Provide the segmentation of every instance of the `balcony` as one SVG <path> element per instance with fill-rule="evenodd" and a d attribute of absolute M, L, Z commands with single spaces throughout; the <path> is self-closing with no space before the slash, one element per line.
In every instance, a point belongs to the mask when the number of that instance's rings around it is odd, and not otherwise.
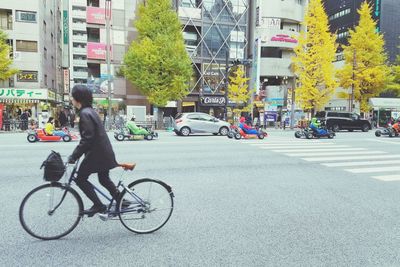
<path fill-rule="evenodd" d="M 73 66 L 78 67 L 87 67 L 87 60 L 83 60 L 75 59 L 73 61 Z"/>
<path fill-rule="evenodd" d="M 86 32 L 87 30 L 87 24 L 85 23 L 73 23 L 72 25 L 72 29 L 75 30 L 82 31 Z"/>
<path fill-rule="evenodd" d="M 84 46 L 83 48 L 81 47 L 74 47 L 73 50 L 73 54 L 86 55 L 87 51 L 87 50 Z"/>
<path fill-rule="evenodd" d="M 198 55 L 197 54 L 197 46 L 187 45 L 186 46 L 186 50 L 188 53 L 190 57 Z"/>
<path fill-rule="evenodd" d="M 290 58 L 261 58 L 260 63 L 260 76 L 284 76 L 291 77 L 294 75 L 291 71 L 291 64 L 292 62 Z"/>
<path fill-rule="evenodd" d="M 76 10 L 72 10 L 72 16 L 73 18 L 84 19 L 86 20 L 86 11 Z"/>
<path fill-rule="evenodd" d="M 73 41 L 76 42 L 87 43 L 87 35 L 73 35 L 72 38 Z"/>
<path fill-rule="evenodd" d="M 87 1 L 85 0 L 72 0 L 72 4 L 73 6 L 86 7 L 87 5 Z"/>
<path fill-rule="evenodd" d="M 73 78 L 76 79 L 87 79 L 88 77 L 88 72 L 74 71 L 73 74 Z"/>
<path fill-rule="evenodd" d="M 297 32 L 285 30 L 265 29 L 258 29 L 258 35 L 261 36 L 261 42 L 262 47 L 275 47 L 293 49 L 297 46 L 298 42 L 299 33 Z"/>

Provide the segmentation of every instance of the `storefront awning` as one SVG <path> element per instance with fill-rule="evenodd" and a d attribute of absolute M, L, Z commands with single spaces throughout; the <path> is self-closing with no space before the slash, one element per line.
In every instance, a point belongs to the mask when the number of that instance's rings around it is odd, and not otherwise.
<path fill-rule="evenodd" d="M 182 107 L 195 106 L 195 102 L 182 102 Z"/>
<path fill-rule="evenodd" d="M 382 108 L 399 109 L 400 111 L 400 98 L 370 98 L 369 103 L 373 108 Z"/>
<path fill-rule="evenodd" d="M 15 99 L 10 98 L 6 99 L 0 99 L 0 103 L 39 103 L 40 101 L 41 100 L 33 99 Z"/>

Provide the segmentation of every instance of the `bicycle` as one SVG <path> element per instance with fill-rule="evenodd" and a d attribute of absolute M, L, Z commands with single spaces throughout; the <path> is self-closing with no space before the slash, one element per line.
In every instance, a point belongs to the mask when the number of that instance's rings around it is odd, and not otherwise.
<path fill-rule="evenodd" d="M 51 240 L 58 239 L 67 235 L 73 231 L 84 216 L 82 199 L 78 193 L 72 187 L 72 183 L 76 181 L 78 160 L 74 165 L 73 169 L 66 183 L 57 182 L 49 182 L 33 189 L 25 196 L 20 206 L 19 213 L 20 222 L 24 230 L 33 237 L 44 240 Z M 124 175 L 122 174 L 117 186 L 121 193 L 119 199 L 116 200 L 106 194 L 96 187 L 94 187 L 96 191 L 106 198 L 109 202 L 106 212 L 98 215 L 104 221 L 111 219 L 120 220 L 124 227 L 135 233 L 144 234 L 155 232 L 165 225 L 171 216 L 174 205 L 174 195 L 170 186 L 159 180 L 148 178 L 142 178 L 135 181 L 126 186 L 123 184 Z M 118 164 L 126 171 L 135 169 L 136 164 Z M 68 168 L 68 163 L 65 163 L 65 167 Z M 63 177 L 68 177 L 66 172 Z M 150 198 L 153 196 L 159 196 L 156 198 Z"/>

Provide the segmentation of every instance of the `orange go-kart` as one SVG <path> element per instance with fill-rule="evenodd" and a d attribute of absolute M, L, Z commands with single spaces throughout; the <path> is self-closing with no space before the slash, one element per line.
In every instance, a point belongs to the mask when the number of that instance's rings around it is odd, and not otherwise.
<path fill-rule="evenodd" d="M 65 134 L 64 136 L 48 135 L 45 133 L 44 129 L 35 129 L 31 131 L 28 132 L 28 134 L 27 138 L 28 142 L 33 143 L 39 141 L 46 141 L 55 142 L 60 141 L 69 142 L 72 140 L 78 140 L 78 136 L 74 134 L 71 133 L 67 128 L 63 128 L 62 130 Z"/>

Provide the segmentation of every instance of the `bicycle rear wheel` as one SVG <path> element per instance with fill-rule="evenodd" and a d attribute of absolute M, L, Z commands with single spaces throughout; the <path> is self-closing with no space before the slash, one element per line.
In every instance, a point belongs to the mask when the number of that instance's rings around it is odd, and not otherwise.
<path fill-rule="evenodd" d="M 68 234 L 76 227 L 80 220 L 83 208 L 82 200 L 75 190 L 58 183 L 53 183 L 51 184 L 46 184 L 33 189 L 23 200 L 20 207 L 19 214 L 20 223 L 26 232 L 36 238 L 44 240 L 49 240 L 58 239 Z"/>
<path fill-rule="evenodd" d="M 174 196 L 170 186 L 160 181 L 146 178 L 135 181 L 128 186 L 129 190 L 125 190 L 121 193 L 121 197 L 117 204 L 121 223 L 130 231 L 141 234 L 151 233 L 161 228 L 169 219 L 172 213 L 174 204 L 173 199 Z"/>

